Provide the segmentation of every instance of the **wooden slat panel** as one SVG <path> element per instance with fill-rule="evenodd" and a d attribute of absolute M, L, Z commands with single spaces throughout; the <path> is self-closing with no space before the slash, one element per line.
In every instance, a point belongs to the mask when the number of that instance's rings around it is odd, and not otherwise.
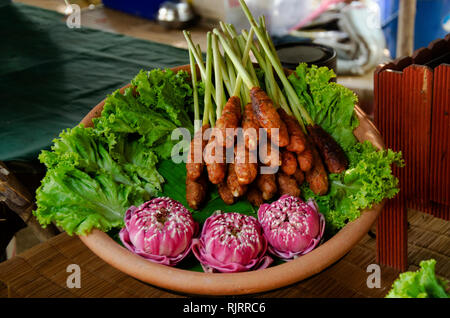
<path fill-rule="evenodd" d="M 403 153 L 405 162 L 405 167 L 400 169 L 401 187 L 406 200 L 411 207 L 426 205 L 430 200 L 430 189 L 429 178 L 431 123 L 433 75 L 432 70 L 426 66 L 416 65 L 411 65 L 403 70 L 401 94 L 401 115 L 398 119 L 401 126 L 401 142 L 400 147 Z M 396 94 L 394 90 L 391 94 Z"/>
<path fill-rule="evenodd" d="M 377 226 L 377 262 L 402 270 L 406 268 L 407 264 L 407 212 L 404 199 L 405 195 L 403 189 L 405 185 L 403 181 L 401 168 L 393 167 L 393 174 L 399 178 L 401 190 L 399 194 L 393 199 L 387 202 L 384 209 L 378 219 Z M 402 89 L 402 85 L 403 73 L 390 70 L 375 73 L 375 79 L 376 87 L 375 94 L 377 102 L 374 115 L 375 123 L 384 139 L 386 147 L 398 151 L 403 151 L 403 142 L 406 129 L 404 120 L 402 97 L 401 93 Z"/>
<path fill-rule="evenodd" d="M 450 65 L 444 64 L 437 67 L 434 71 L 433 106 L 431 150 L 431 172 L 430 176 L 431 194 L 431 199 L 438 203 L 450 206 Z M 449 220 L 449 212 L 446 219 Z"/>

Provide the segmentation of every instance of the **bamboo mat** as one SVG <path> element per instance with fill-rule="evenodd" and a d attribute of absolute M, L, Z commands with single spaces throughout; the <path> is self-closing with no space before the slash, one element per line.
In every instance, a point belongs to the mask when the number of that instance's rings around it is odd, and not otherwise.
<path fill-rule="evenodd" d="M 76 237 L 71 237 L 64 233 L 32 248 L 10 260 L 0 264 L 0 297 L 182 297 L 186 296 L 158 288 L 141 282 L 111 267 L 93 253 Z M 367 234 L 352 250 L 339 261 L 321 273 L 299 283 L 273 291 L 253 296 L 262 297 L 384 297 L 389 290 L 392 283 L 398 276 L 398 271 L 388 267 L 381 266 L 381 288 L 368 288 L 366 283 L 369 273 L 366 272 L 367 266 L 375 262 L 376 238 Z M 408 252 L 409 270 L 416 270 L 421 260 L 435 258 L 437 262 L 436 272 L 441 278 L 450 279 L 450 222 L 411 210 L 408 214 L 409 227 L 408 232 Z M 69 264 L 78 264 L 81 269 L 81 288 L 66 288 L 66 279 L 71 274 L 65 271 Z"/>

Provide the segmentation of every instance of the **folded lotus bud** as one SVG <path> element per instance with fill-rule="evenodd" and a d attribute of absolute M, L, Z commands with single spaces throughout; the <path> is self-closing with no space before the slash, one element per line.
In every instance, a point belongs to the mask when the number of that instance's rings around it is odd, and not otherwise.
<path fill-rule="evenodd" d="M 266 255 L 267 247 L 267 242 L 263 235 L 261 227 L 256 218 L 238 213 L 224 213 L 217 211 L 205 221 L 200 239 L 193 239 L 193 253 L 200 262 L 205 272 L 226 272 L 224 273 L 239 272 L 265 268 L 270 265 L 273 260 L 270 256 Z"/>
<path fill-rule="evenodd" d="M 285 260 L 289 260 L 312 251 L 319 243 L 323 235 L 325 226 L 325 220 L 322 214 L 318 213 L 317 207 L 313 201 L 303 202 L 300 198 L 287 195 L 283 195 L 280 199 L 269 204 L 265 204 L 261 205 L 258 211 L 258 219 L 264 231 L 264 235 L 268 241 L 269 245 L 268 250 L 273 254 Z"/>
<path fill-rule="evenodd" d="M 198 225 L 194 220 L 190 212 L 179 202 L 167 197 L 154 198 L 138 207 L 133 206 L 128 209 L 125 215 L 125 227 L 120 231 L 119 236 L 125 247 L 134 253 L 154 262 L 166 265 L 173 266 L 179 262 L 190 252 L 192 245 L 192 240 L 198 229 Z"/>

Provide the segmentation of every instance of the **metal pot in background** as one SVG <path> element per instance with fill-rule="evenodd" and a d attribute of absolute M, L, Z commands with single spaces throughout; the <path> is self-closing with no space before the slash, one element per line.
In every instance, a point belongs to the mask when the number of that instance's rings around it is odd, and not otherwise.
<path fill-rule="evenodd" d="M 183 1 L 178 2 L 172 1 L 167 1 L 162 3 L 158 11 L 157 19 L 159 24 L 169 29 L 181 29 L 191 25 L 195 21 L 197 17 L 190 3 Z"/>
<path fill-rule="evenodd" d="M 337 55 L 335 50 L 331 47 L 319 44 L 300 42 L 295 42 L 291 43 L 276 45 L 276 49 L 283 67 L 295 70 L 299 63 L 307 63 L 309 67 L 310 65 L 325 66 L 332 70 L 337 74 Z"/>

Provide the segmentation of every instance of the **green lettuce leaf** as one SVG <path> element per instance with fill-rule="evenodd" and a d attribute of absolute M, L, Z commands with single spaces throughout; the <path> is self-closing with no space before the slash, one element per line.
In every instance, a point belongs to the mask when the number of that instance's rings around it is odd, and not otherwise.
<path fill-rule="evenodd" d="M 386 198 L 393 198 L 399 191 L 398 180 L 392 173 L 391 165 L 395 164 L 399 166 L 403 165 L 402 155 L 391 150 L 378 151 L 369 141 L 362 143 L 355 143 L 347 152 L 350 162 L 349 169 L 340 174 L 329 174 L 329 191 L 326 195 L 322 196 L 315 195 L 309 188 L 307 183 L 302 184 L 302 194 L 305 199 L 314 198 L 318 204 L 320 212 L 324 214 L 327 222 L 327 229 L 331 235 L 350 222 L 356 219 L 360 216 L 362 209 L 371 208 L 373 204 L 379 203 Z"/>
<path fill-rule="evenodd" d="M 400 274 L 398 279 L 393 283 L 392 288 L 386 296 L 386 298 L 449 298 L 450 294 L 446 292 L 447 281 L 437 278 L 435 274 L 435 268 L 436 262 L 433 258 L 429 260 L 420 261 L 420 269 L 414 272 L 405 272 Z"/>
<path fill-rule="evenodd" d="M 55 141 L 51 151 L 43 151 L 39 157 L 40 161 L 46 165 L 48 171 L 36 193 L 37 209 L 34 213 L 41 224 L 45 225 L 53 221 L 66 230 L 70 234 L 85 234 L 93 228 L 97 228 L 105 231 L 123 224 L 123 214 L 130 205 L 136 205 L 144 202 L 157 194 L 162 188 L 163 179 L 156 169 L 157 158 L 154 153 L 136 140 L 126 142 L 124 134 L 121 143 L 124 147 L 116 147 L 115 155 L 120 159 L 116 161 L 108 151 L 108 145 L 104 143 L 103 136 L 92 128 L 75 127 L 63 131 Z M 122 152 L 118 153 L 119 148 Z"/>
<path fill-rule="evenodd" d="M 336 76 L 333 71 L 325 67 L 320 67 L 314 66 L 308 67 L 306 63 L 301 63 L 289 77 L 289 79 L 293 86 L 303 105 L 316 124 L 320 125 L 326 131 L 345 149 L 350 147 L 358 141 L 353 134 L 354 129 L 359 125 L 358 119 L 354 113 L 354 106 L 357 102 L 357 97 L 352 91 L 338 84 L 329 81 Z"/>
<path fill-rule="evenodd" d="M 149 108 L 157 111 L 172 122 L 179 127 L 184 127 L 192 130 L 192 122 L 188 114 L 190 103 L 186 102 L 192 97 L 192 86 L 190 85 L 189 76 L 187 72 L 182 71 L 175 73 L 169 69 L 164 71 L 160 69 L 155 69 L 148 72 L 141 70 L 131 82 L 139 94 L 137 100 L 144 105 Z"/>
<path fill-rule="evenodd" d="M 70 235 L 77 234 L 83 235 L 88 233 L 94 228 L 106 231 L 123 225 L 123 215 L 130 205 L 144 202 L 144 191 L 116 182 L 109 174 L 89 174 L 69 165 L 61 164 L 48 171 L 36 193 L 37 207 L 34 213 L 39 221 L 43 226 L 53 221 Z"/>
<path fill-rule="evenodd" d="M 37 208 L 34 213 L 41 224 L 45 225 L 53 221 L 70 234 L 85 234 L 95 228 L 105 231 L 122 226 L 124 213 L 129 206 L 141 204 L 161 192 L 164 179 L 156 168 L 159 160 L 169 158 L 173 146 L 178 140 L 171 140 L 172 131 L 182 124 L 192 131 L 192 124 L 188 114 L 190 106 L 186 104 L 192 97 L 192 90 L 187 81 L 187 73 L 183 72 L 176 74 L 170 71 L 153 70 L 149 72 L 141 71 L 133 81 L 134 87 L 127 88 L 123 94 L 118 90 L 107 97 L 101 116 L 93 120 L 94 128 L 75 127 L 61 132 L 59 138 L 55 139 L 51 151 L 43 151 L 39 157 L 40 161 L 46 165 L 47 172 L 36 194 Z"/>
<path fill-rule="evenodd" d="M 140 142 L 149 147 L 157 146 L 168 141 L 166 136 L 170 136 L 173 130 L 178 126 L 158 112 L 143 105 L 134 97 L 132 88 L 127 88 L 123 94 L 118 90 L 108 97 L 105 103 L 104 109 L 101 117 L 94 119 L 94 128 L 105 136 L 113 147 L 122 133 L 135 134 L 140 137 Z"/>
<path fill-rule="evenodd" d="M 325 67 L 309 66 L 303 62 L 297 67 L 295 72 L 290 75 L 289 79 L 302 103 L 316 124 L 318 124 L 338 142 L 344 150 L 349 160 L 349 168 L 343 174 L 329 174 L 329 190 L 326 195 L 318 196 L 311 191 L 307 183 L 302 184 L 302 195 L 305 199 L 314 198 L 318 204 L 320 211 L 325 216 L 329 235 L 333 234 L 348 223 L 359 217 L 362 210 L 370 207 L 386 198 L 393 198 L 399 191 L 398 180 L 392 173 L 391 164 L 400 166 L 404 164 L 400 154 L 389 150 L 379 151 L 369 142 L 359 143 L 353 133 L 359 122 L 354 111 L 354 107 L 357 102 L 357 98 L 351 90 L 329 81 L 336 76 L 333 71 Z"/>

